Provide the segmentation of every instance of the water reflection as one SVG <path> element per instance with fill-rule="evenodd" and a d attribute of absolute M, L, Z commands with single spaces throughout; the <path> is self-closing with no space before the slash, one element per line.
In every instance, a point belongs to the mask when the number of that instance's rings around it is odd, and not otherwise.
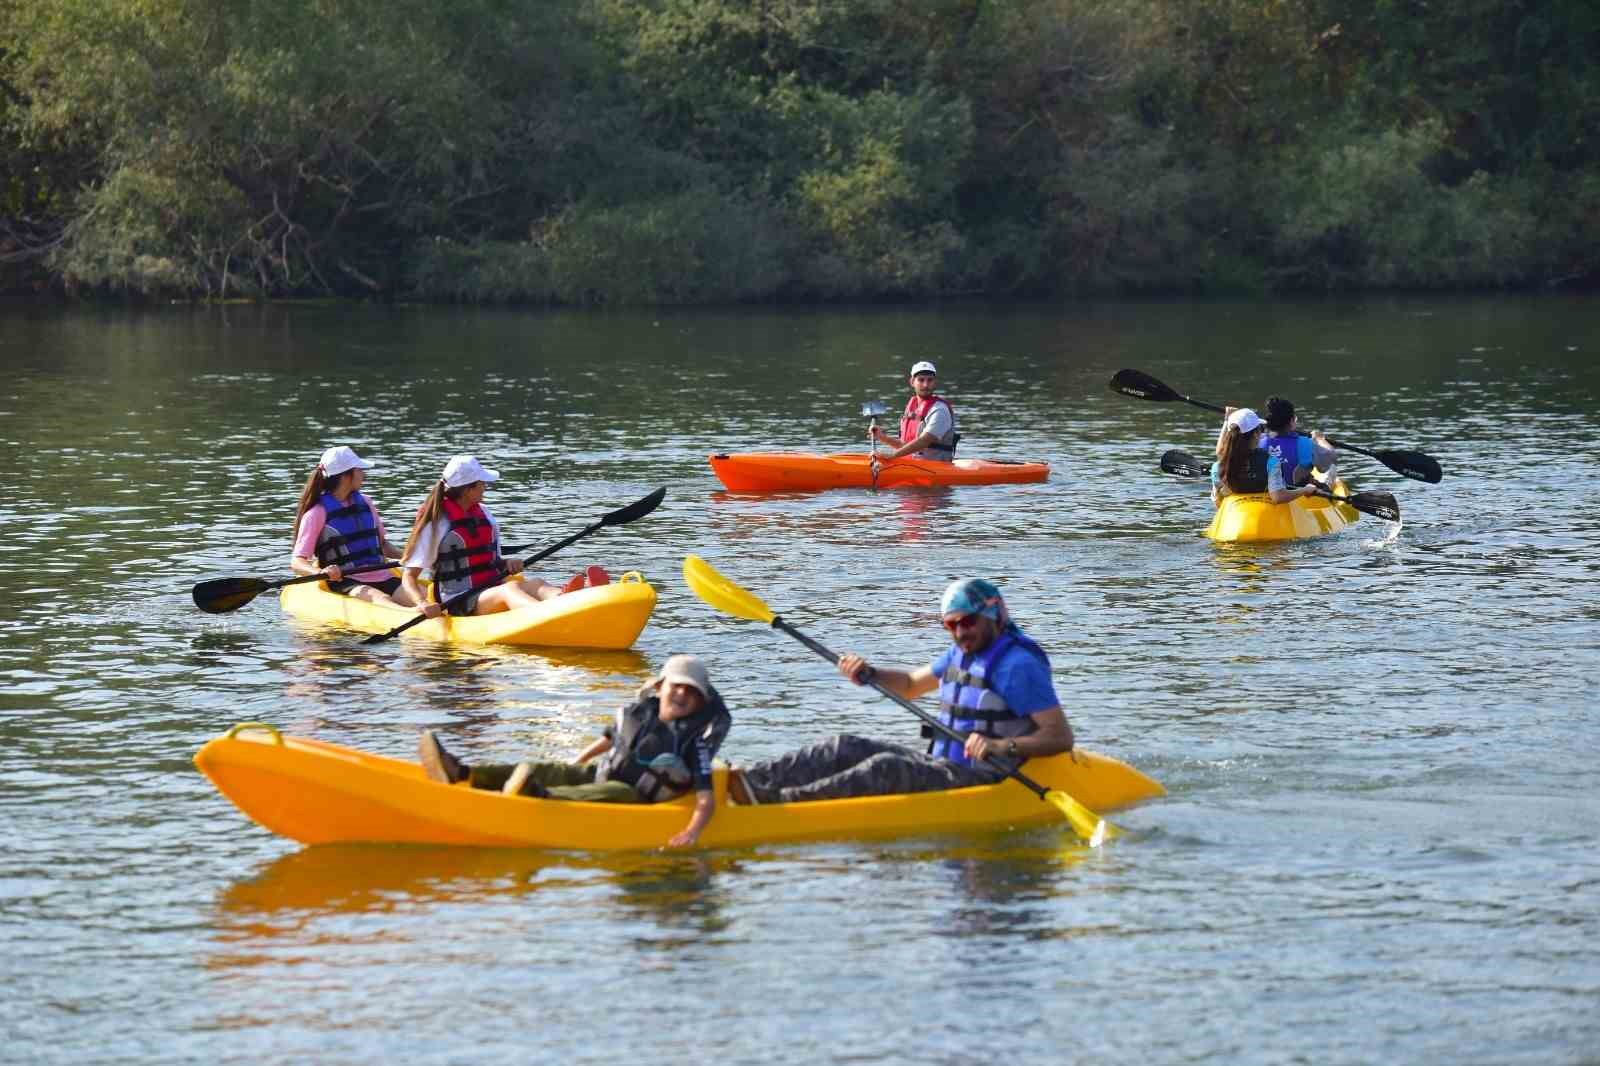
<path fill-rule="evenodd" d="M 341 845 L 304 848 L 273 860 L 249 876 L 227 886 L 216 901 L 213 940 L 229 947 L 210 958 L 213 969 L 243 965 L 239 950 L 308 934 L 320 922 L 337 917 L 414 911 L 418 904 L 459 904 L 511 900 L 536 894 L 605 886 L 613 892 L 597 906 L 620 906 L 627 915 L 644 920 L 639 928 L 681 929 L 695 935 L 722 930 L 728 923 L 721 910 L 717 878 L 737 869 L 743 858 L 731 855 L 589 854 L 518 849 L 426 848 L 374 845 Z"/>
<path fill-rule="evenodd" d="M 823 531 L 841 533 L 840 539 L 857 540 L 864 536 L 878 537 L 874 531 L 890 520 L 899 523 L 898 540 L 911 544 L 935 534 L 935 523 L 956 501 L 956 490 L 950 486 L 914 487 L 908 486 L 876 492 L 866 489 L 842 489 L 825 492 L 799 492 L 756 494 L 715 491 L 707 495 L 713 506 L 711 518 L 720 537 L 728 541 L 750 540 L 779 535 L 814 535 Z M 963 490 L 984 496 L 986 489 L 980 487 Z"/>
<path fill-rule="evenodd" d="M 923 488 L 913 487 L 896 490 L 895 495 L 899 513 L 900 529 L 897 540 L 903 544 L 914 544 L 930 536 L 937 537 L 939 514 L 954 505 L 955 491 L 951 486 L 935 486 Z"/>

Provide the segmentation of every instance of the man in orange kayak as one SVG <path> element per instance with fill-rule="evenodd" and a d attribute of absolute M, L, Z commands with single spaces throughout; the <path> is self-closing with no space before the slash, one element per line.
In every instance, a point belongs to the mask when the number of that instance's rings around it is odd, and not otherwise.
<path fill-rule="evenodd" d="M 1047 655 L 1011 621 L 998 588 L 982 578 L 952 582 L 941 599 L 941 619 L 953 642 L 931 664 L 910 670 L 873 667 L 857 654 L 840 656 L 839 673 L 861 685 L 870 679 L 908 700 L 938 689 L 942 722 L 966 738 L 963 743 L 936 736 L 926 752 L 843 733 L 775 759 L 754 763 L 730 777 L 730 793 L 737 803 L 799 802 L 859 796 L 935 791 L 996 783 L 1006 775 L 983 761 L 994 758 L 1014 767 L 1027 759 L 1071 751 L 1074 737 L 1053 687 Z"/>
<path fill-rule="evenodd" d="M 954 461 L 954 449 L 959 438 L 953 408 L 947 399 L 936 395 L 937 375 L 934 363 L 919 360 L 911 369 L 909 380 L 912 392 L 901 421 L 898 437 L 885 433 L 875 424 L 868 428 L 869 439 L 886 444 L 891 450 L 878 457 L 884 461 L 910 456 L 920 459 L 947 462 Z"/>

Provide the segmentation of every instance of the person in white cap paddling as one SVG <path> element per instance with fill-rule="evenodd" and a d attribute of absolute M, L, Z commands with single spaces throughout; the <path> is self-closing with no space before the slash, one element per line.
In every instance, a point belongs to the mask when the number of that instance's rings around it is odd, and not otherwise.
<path fill-rule="evenodd" d="M 1267 423 L 1251 408 L 1231 409 L 1226 417 L 1216 445 L 1217 460 L 1211 466 L 1212 499 L 1215 506 L 1219 506 L 1226 495 L 1266 492 L 1273 503 L 1283 503 L 1315 493 L 1320 486 L 1314 483 L 1299 487 L 1287 487 L 1282 464 L 1263 447 Z"/>
<path fill-rule="evenodd" d="M 446 750 L 433 730 L 424 731 L 418 743 L 419 760 L 429 778 L 447 784 L 468 783 L 471 787 L 536 798 L 607 803 L 653 803 L 669 800 L 693 789 L 696 800 L 688 825 L 666 842 L 669 847 L 694 846 L 715 812 L 712 772 L 713 759 L 731 727 L 731 715 L 698 657 L 676 654 L 668 659 L 660 673 L 641 688 L 635 700 L 619 709 L 615 721 L 572 762 L 526 761 L 514 764 L 467 764 Z"/>
<path fill-rule="evenodd" d="M 450 608 L 454 615 L 490 614 L 527 606 L 559 596 L 564 590 L 537 577 L 521 576 L 522 561 L 501 556 L 498 523 L 482 502 L 487 485 L 499 479 L 499 472 L 485 467 L 473 456 L 453 456 L 419 509 L 405 545 L 402 561 L 402 586 L 428 618 L 440 615 L 444 602 L 463 597 Z M 430 601 L 419 583 L 422 570 L 432 570 L 434 598 Z M 600 567 L 590 567 L 587 582 L 592 585 L 607 583 L 608 578 Z M 569 588 L 579 587 L 585 580 L 581 574 Z"/>
<path fill-rule="evenodd" d="M 953 461 L 955 447 L 959 438 L 953 408 L 947 399 L 935 394 L 937 375 L 934 363 L 920 360 L 912 366 L 909 378 L 912 393 L 901 420 L 898 437 L 885 433 L 875 424 L 868 428 L 869 439 L 885 443 L 891 450 L 878 457 L 884 461 L 910 456 L 920 459 L 947 462 Z"/>
<path fill-rule="evenodd" d="M 360 491 L 365 481 L 365 471 L 374 465 L 343 444 L 327 449 L 308 478 L 301 493 L 295 523 L 295 536 L 290 563 L 292 571 L 303 576 L 324 575 L 331 590 L 371 602 L 401 606 L 416 606 L 421 600 L 413 600 L 383 562 L 400 558 L 401 550 L 387 540 L 384 525 L 373 502 Z M 379 567 L 363 573 L 347 573 L 370 567 Z"/>

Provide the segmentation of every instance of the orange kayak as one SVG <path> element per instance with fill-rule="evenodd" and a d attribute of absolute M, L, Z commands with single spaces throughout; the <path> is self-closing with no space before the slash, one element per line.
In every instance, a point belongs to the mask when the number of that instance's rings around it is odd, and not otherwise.
<path fill-rule="evenodd" d="M 818 491 L 837 488 L 869 488 L 874 485 L 868 454 L 864 452 L 827 455 L 801 452 L 725 453 L 708 456 L 713 472 L 729 491 L 742 492 Z M 1050 468 L 1045 462 L 1008 460 L 958 459 L 949 463 L 904 458 L 891 461 L 880 461 L 876 488 L 970 485 L 1039 482 L 1046 481 Z"/>

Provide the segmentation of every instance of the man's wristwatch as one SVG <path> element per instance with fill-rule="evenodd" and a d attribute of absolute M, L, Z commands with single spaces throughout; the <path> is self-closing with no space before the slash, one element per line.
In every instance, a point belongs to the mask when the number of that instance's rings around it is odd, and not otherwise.
<path fill-rule="evenodd" d="M 1018 747 L 1015 739 L 1010 739 L 1007 744 L 1006 753 L 1008 757 L 1013 759 L 1018 757 Z"/>

